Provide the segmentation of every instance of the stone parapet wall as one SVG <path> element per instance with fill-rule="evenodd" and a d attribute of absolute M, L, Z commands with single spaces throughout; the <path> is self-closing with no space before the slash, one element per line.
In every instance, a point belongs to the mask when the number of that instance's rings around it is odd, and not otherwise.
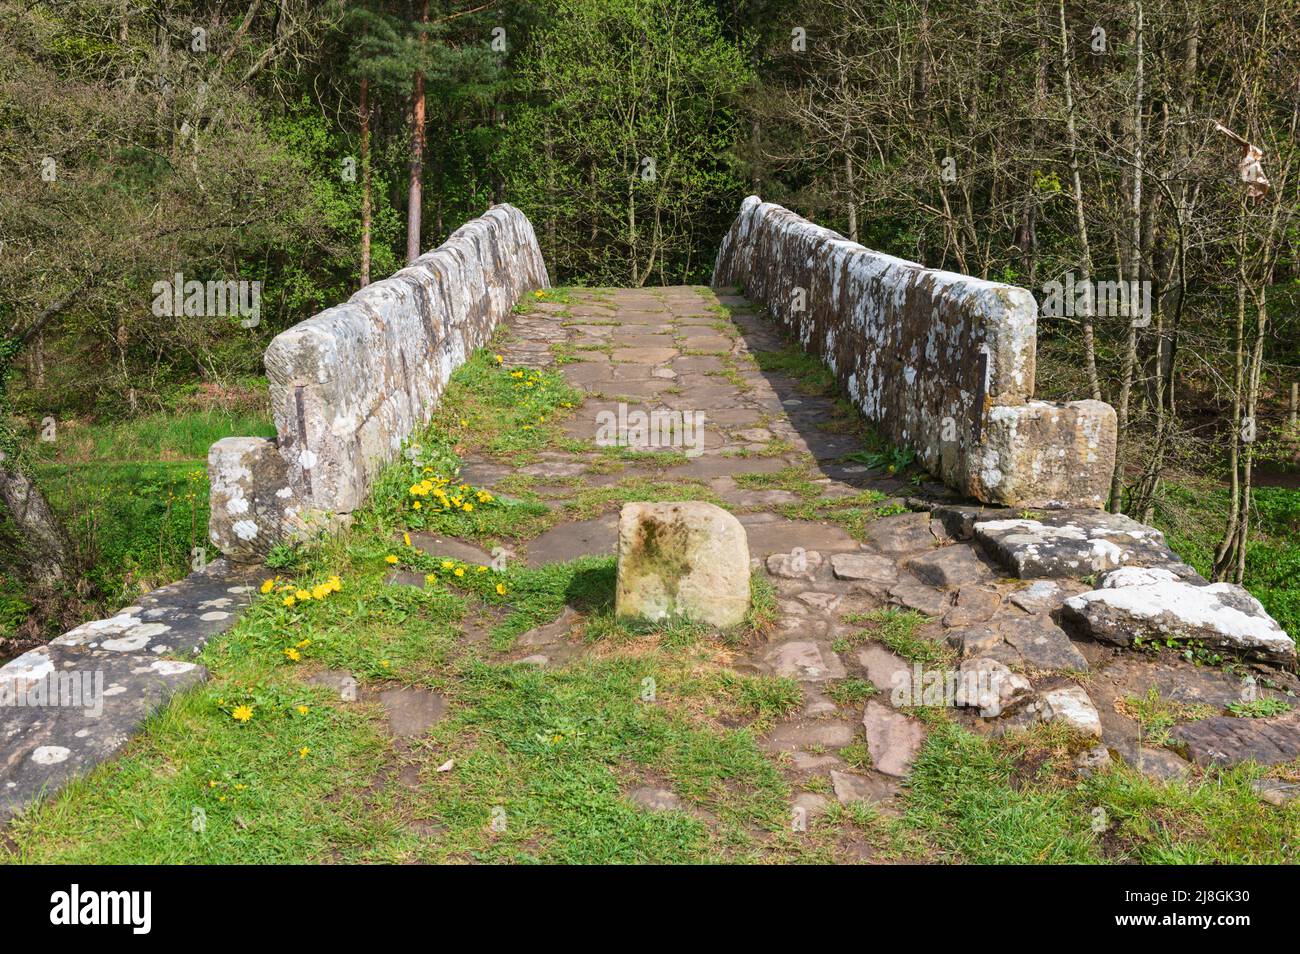
<path fill-rule="evenodd" d="M 1114 461 L 1116 422 L 1114 410 L 1102 401 L 1079 401 L 1062 404 L 1034 401 L 1037 306 L 1028 290 L 924 267 L 867 249 L 778 206 L 750 196 L 722 242 L 713 274 L 714 288 L 736 286 L 786 326 L 805 349 L 825 360 L 855 403 L 889 440 L 914 449 L 923 465 L 950 486 L 983 502 L 1032 507 L 1101 507 L 1105 502 Z"/>
<path fill-rule="evenodd" d="M 524 214 L 510 205 L 499 205 L 461 227 L 439 248 L 388 278 L 365 287 L 348 300 L 284 331 L 273 340 L 264 355 L 277 438 L 230 437 L 214 444 L 209 453 L 211 492 L 210 538 L 222 553 L 235 560 L 257 561 L 275 544 L 338 523 L 363 502 L 378 471 L 398 454 L 404 440 L 427 422 L 452 372 L 477 348 L 483 346 L 526 291 L 549 286 L 549 278 L 533 228 Z"/>

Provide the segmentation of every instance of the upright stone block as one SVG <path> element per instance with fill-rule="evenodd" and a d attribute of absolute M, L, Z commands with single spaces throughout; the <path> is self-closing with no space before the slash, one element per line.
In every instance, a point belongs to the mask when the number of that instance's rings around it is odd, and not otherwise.
<path fill-rule="evenodd" d="M 990 408 L 981 442 L 968 457 L 965 492 L 978 499 L 989 503 L 1032 508 L 1103 507 L 1108 497 L 1116 447 L 1116 414 L 1112 407 L 1104 402 L 1088 400 L 1059 404 L 1035 401 L 1019 405 L 1000 405 Z"/>
<path fill-rule="evenodd" d="M 223 438 L 211 446 L 208 457 L 210 488 L 209 538 L 221 553 L 238 562 L 259 562 L 275 543 L 285 538 L 290 521 L 297 516 L 297 501 L 288 476 L 288 468 L 273 439 L 252 437 Z"/>
<path fill-rule="evenodd" d="M 655 621 L 686 619 L 723 628 L 738 625 L 744 620 L 750 601 L 750 560 L 745 529 L 735 517 L 715 505 L 703 502 L 629 503 L 620 513 L 616 600 L 617 617 Z"/>

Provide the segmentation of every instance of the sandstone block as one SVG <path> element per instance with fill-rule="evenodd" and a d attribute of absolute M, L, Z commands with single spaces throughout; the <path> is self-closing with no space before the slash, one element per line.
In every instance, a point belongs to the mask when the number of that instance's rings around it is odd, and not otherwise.
<path fill-rule="evenodd" d="M 750 562 L 745 529 L 734 516 L 714 505 L 702 502 L 674 503 L 633 503 L 623 506 L 619 522 L 616 616 L 652 620 L 687 619 L 728 628 L 743 622 L 750 600 Z"/>

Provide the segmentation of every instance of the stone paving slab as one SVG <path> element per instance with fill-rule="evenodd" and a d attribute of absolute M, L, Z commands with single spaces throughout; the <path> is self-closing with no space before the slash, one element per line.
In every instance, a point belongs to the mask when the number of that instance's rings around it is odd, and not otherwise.
<path fill-rule="evenodd" d="M 1078 578 L 1123 566 L 1164 567 L 1184 579 L 1205 582 L 1169 548 L 1161 532 L 1123 515 L 1094 510 L 1059 510 L 1039 513 L 1033 517 L 975 519 L 972 532 L 993 558 L 1022 578 Z"/>
<path fill-rule="evenodd" d="M 141 723 L 176 693 L 207 679 L 206 669 L 190 661 L 210 640 L 230 628 L 254 597 L 257 584 L 269 574 L 265 570 L 219 560 L 179 581 L 153 591 L 108 619 L 88 622 L 0 667 L 0 822 L 43 795 L 49 795 L 120 751 Z"/>
<path fill-rule="evenodd" d="M 51 644 L 30 651 L 0 668 L 0 712 L 4 722 L 0 732 L 0 822 L 42 796 L 51 794 L 119 752 L 145 719 L 160 708 L 175 693 L 206 680 L 207 671 L 197 664 L 160 658 L 147 653 Z"/>

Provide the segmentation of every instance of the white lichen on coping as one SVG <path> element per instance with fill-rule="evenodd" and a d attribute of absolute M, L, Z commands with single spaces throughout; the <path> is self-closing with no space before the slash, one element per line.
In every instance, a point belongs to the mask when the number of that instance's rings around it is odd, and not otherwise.
<path fill-rule="evenodd" d="M 62 746 L 39 746 L 33 750 L 31 757 L 32 761 L 45 766 L 57 764 L 67 760 L 71 753 L 70 749 Z"/>
<path fill-rule="evenodd" d="M 1240 587 L 1226 583 L 1196 585 L 1176 580 L 1160 580 L 1141 584 L 1123 585 L 1088 592 L 1068 599 L 1065 605 L 1086 616 L 1091 604 L 1100 603 L 1135 619 L 1154 620 L 1166 614 L 1184 626 L 1208 630 L 1219 634 L 1233 644 L 1248 648 L 1261 648 L 1286 654 L 1294 654 L 1294 643 L 1256 600 Z M 1256 615 L 1248 614 L 1222 601 L 1221 595 L 1244 602 L 1256 610 Z"/>

